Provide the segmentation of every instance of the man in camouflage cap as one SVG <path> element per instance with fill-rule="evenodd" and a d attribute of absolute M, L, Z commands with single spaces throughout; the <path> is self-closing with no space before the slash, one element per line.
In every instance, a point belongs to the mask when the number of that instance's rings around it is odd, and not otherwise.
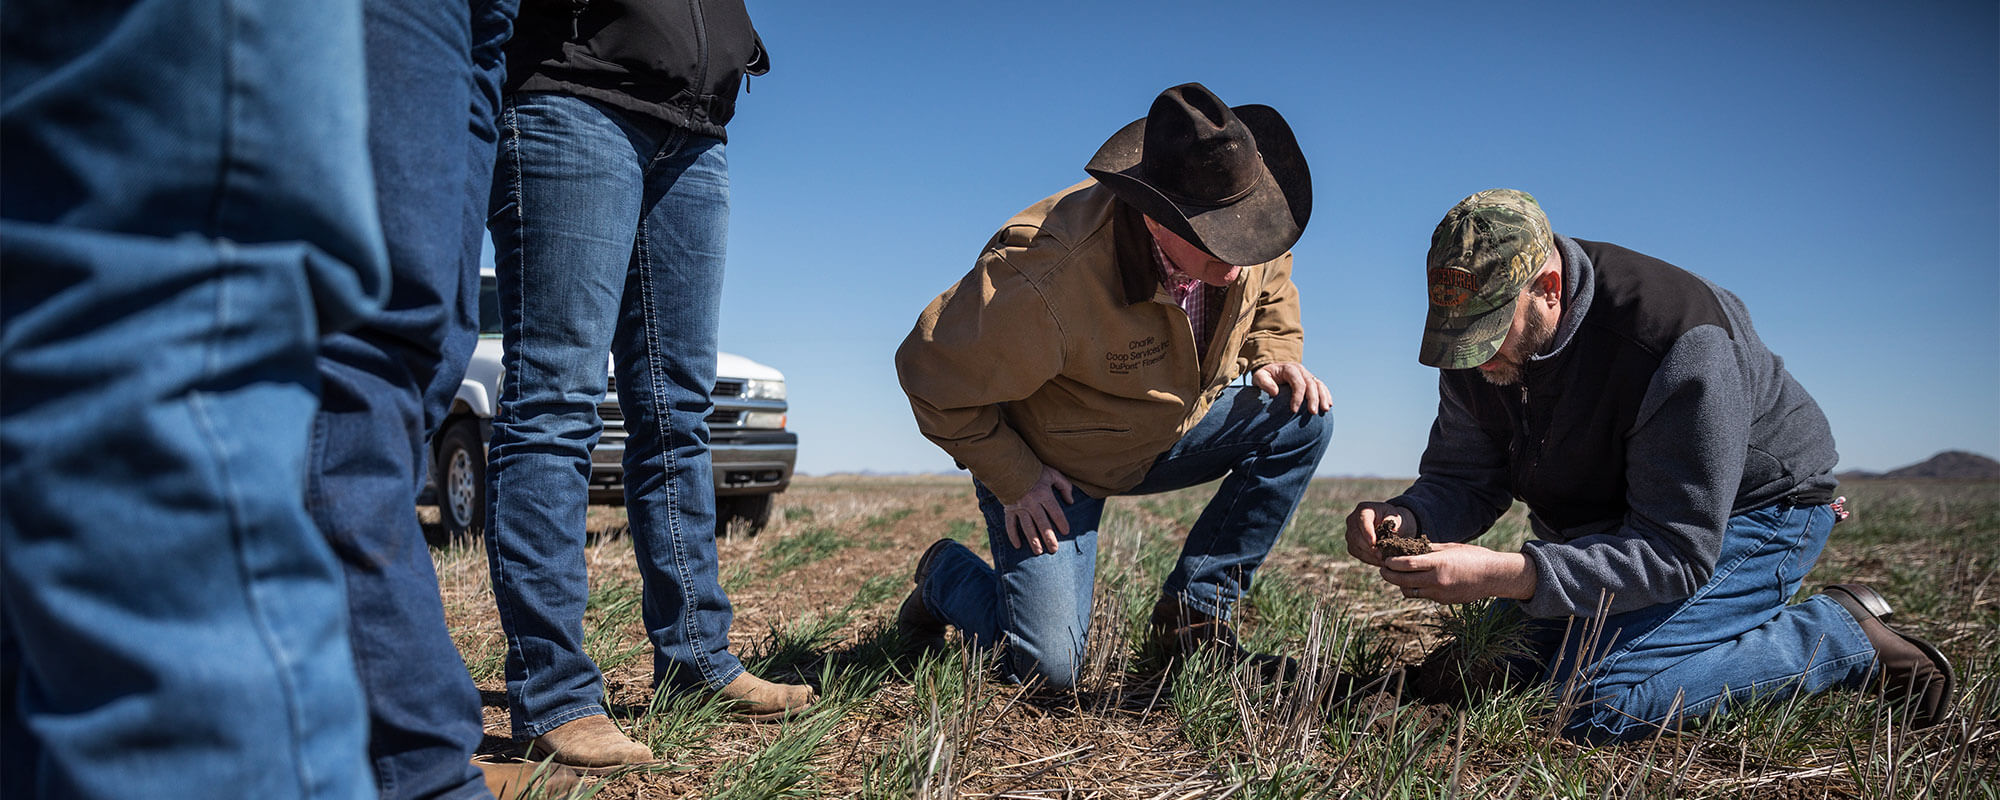
<path fill-rule="evenodd" d="M 1426 264 L 1430 309 L 1418 360 L 1441 370 L 1439 410 L 1416 482 L 1397 498 L 1359 504 L 1347 519 L 1348 550 L 1407 596 L 1451 604 L 1503 597 L 1490 613 L 1524 618 L 1531 654 L 1509 665 L 1512 677 L 1564 685 L 1577 676 L 1585 703 L 1566 723 L 1565 735 L 1593 743 L 1640 738 L 1772 692 L 1870 686 L 1908 703 L 1913 724 L 1934 725 L 1950 708 L 1954 675 L 1935 647 L 1886 625 L 1890 606 L 1870 587 L 1841 583 L 1788 607 L 1842 513 L 1833 494 L 1834 443 L 1825 415 L 1758 337 L 1740 299 L 1699 276 L 1626 248 L 1553 234 L 1538 203 L 1526 193 L 1499 188 L 1470 196 L 1453 207 L 1434 232 Z M 1488 530 L 1517 497 L 1527 504 L 1535 537 L 1514 554 L 1465 543 Z M 1376 548 L 1377 524 L 1437 542 L 1429 554 L 1384 557 Z"/>
<path fill-rule="evenodd" d="M 1425 365 L 1448 369 L 1472 368 L 1491 361 L 1508 330 L 1521 291 L 1549 257 L 1553 239 L 1545 218 L 1529 195 L 1510 190 L 1491 190 L 1473 195 L 1453 208 L 1435 232 L 1427 264 L 1431 310 L 1419 359 Z"/>

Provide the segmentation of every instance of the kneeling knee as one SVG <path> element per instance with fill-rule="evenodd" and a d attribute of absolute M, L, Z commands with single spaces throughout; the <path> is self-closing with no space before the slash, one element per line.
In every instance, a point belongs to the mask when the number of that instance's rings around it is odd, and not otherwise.
<path fill-rule="evenodd" d="M 1046 688 L 1065 691 L 1074 690 L 1079 682 L 1080 671 L 1074 660 L 1067 660 L 1057 663 L 1046 660 L 1039 660 L 1026 664 L 1016 664 L 1015 675 L 1021 684 L 1036 684 Z"/>
<path fill-rule="evenodd" d="M 1664 709 L 1656 708 L 1632 687 L 1599 687 L 1594 695 L 1589 687 L 1579 696 L 1596 698 L 1572 711 L 1562 731 L 1564 738 L 1577 743 L 1589 745 L 1603 745 L 1649 739 L 1674 729 L 1685 716 L 1677 705 Z"/>

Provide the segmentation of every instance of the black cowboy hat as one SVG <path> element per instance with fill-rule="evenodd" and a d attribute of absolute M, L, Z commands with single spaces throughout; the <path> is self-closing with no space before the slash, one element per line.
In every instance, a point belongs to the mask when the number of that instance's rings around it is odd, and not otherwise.
<path fill-rule="evenodd" d="M 1126 125 L 1106 141 L 1084 169 L 1128 205 L 1222 261 L 1236 266 L 1268 262 L 1287 251 L 1299 238 L 1310 215 L 1311 191 L 1308 167 L 1290 127 L 1275 109 L 1261 105 L 1228 106 L 1200 83 L 1188 83 L 1165 90 L 1154 101 L 1147 117 Z"/>

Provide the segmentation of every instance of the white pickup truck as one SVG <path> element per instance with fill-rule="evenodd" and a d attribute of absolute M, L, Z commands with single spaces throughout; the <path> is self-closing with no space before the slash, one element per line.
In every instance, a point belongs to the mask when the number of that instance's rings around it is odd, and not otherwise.
<path fill-rule="evenodd" d="M 735 521 L 739 530 L 754 534 L 769 521 L 773 495 L 789 486 L 796 460 L 797 436 L 786 429 L 787 403 L 783 373 L 771 367 L 727 352 L 718 354 L 717 381 L 712 393 L 715 408 L 708 416 L 717 504 L 717 535 L 726 535 Z M 499 392 L 502 347 L 495 281 L 490 270 L 481 277 L 480 337 L 448 416 L 432 444 L 432 480 L 444 534 L 448 537 L 478 536 L 483 530 L 486 501 L 486 445 Z M 590 499 L 597 502 L 623 503 L 623 455 L 626 436 L 614 380 L 598 410 L 605 427 L 591 458 Z"/>

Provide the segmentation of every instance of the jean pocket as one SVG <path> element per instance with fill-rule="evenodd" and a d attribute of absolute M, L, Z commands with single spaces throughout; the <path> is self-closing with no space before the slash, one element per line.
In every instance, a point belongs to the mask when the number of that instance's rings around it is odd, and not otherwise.
<path fill-rule="evenodd" d="M 1822 514 L 1831 518 L 1832 511 L 1827 506 L 1787 506 L 1782 528 L 1790 545 L 1777 567 L 1775 578 L 1786 590 L 1785 600 L 1789 600 L 1822 555 L 1827 535 L 1832 527 L 1831 521 L 1815 525 L 1815 518 Z"/>

